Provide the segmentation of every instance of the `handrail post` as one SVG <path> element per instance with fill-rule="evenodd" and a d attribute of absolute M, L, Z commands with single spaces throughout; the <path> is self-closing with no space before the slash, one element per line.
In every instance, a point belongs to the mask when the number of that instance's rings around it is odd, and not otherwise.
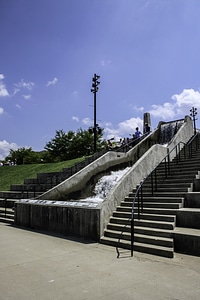
<path fill-rule="evenodd" d="M 131 257 L 133 257 L 134 243 L 134 216 L 133 214 L 131 221 Z"/>
<path fill-rule="evenodd" d="M 143 187 L 141 183 L 141 211 L 143 214 Z"/>
<path fill-rule="evenodd" d="M 189 144 L 189 157 L 190 159 L 192 155 L 191 144 Z"/>
<path fill-rule="evenodd" d="M 154 172 L 155 172 L 155 191 L 157 191 L 157 175 L 156 168 Z"/>
<path fill-rule="evenodd" d="M 176 154 L 176 164 L 178 164 L 178 156 L 177 145 L 175 146 Z"/>
<path fill-rule="evenodd" d="M 180 142 L 178 145 L 179 149 L 178 147 L 179 152 L 178 155 L 179 163 L 181 161 L 180 148 Z"/>
<path fill-rule="evenodd" d="M 7 217 L 7 199 L 5 197 L 5 220 Z"/>
<path fill-rule="evenodd" d="M 151 172 L 151 185 L 152 195 L 152 197 L 154 193 L 153 188 L 153 176 Z"/>
<path fill-rule="evenodd" d="M 198 136 L 196 136 L 195 140 L 196 152 L 198 149 Z"/>
<path fill-rule="evenodd" d="M 140 218 L 140 196 L 138 192 L 138 221 Z"/>
<path fill-rule="evenodd" d="M 185 151 L 186 147 L 184 147 L 184 159 L 186 159 L 186 149 Z"/>
<path fill-rule="evenodd" d="M 165 172 L 165 178 L 167 178 L 167 165 L 166 156 L 164 160 Z"/>
<path fill-rule="evenodd" d="M 168 176 L 169 174 L 170 176 L 170 154 L 169 152 L 167 156 L 168 160 L 168 173 L 166 179 Z"/>

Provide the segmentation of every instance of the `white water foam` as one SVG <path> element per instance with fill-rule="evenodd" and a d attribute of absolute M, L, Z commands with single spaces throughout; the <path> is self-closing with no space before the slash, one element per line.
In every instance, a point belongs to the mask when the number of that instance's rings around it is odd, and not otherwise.
<path fill-rule="evenodd" d="M 91 203 L 92 202 L 96 202 L 101 203 L 108 193 L 116 184 L 122 177 L 130 168 L 128 167 L 122 170 L 114 171 L 113 171 L 108 175 L 101 177 L 95 186 L 94 191 L 93 190 L 94 195 L 90 197 L 88 197 L 84 199 L 80 199 L 80 201 Z"/>

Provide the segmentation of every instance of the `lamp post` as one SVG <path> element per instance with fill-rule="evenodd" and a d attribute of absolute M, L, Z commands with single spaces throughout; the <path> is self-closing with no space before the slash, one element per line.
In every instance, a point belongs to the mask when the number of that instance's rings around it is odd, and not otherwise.
<path fill-rule="evenodd" d="M 94 77 L 92 79 L 92 87 L 91 91 L 94 95 L 94 125 L 93 129 L 94 137 L 94 154 L 96 151 L 97 135 L 98 124 L 96 124 L 96 94 L 98 90 L 98 85 L 101 83 L 97 80 L 101 77 L 98 75 L 94 74 Z"/>
<path fill-rule="evenodd" d="M 190 109 L 190 116 L 192 117 L 194 126 L 194 136 L 196 133 L 196 122 L 194 121 L 198 120 L 196 118 L 197 112 L 197 108 L 192 107 L 192 109 Z"/>

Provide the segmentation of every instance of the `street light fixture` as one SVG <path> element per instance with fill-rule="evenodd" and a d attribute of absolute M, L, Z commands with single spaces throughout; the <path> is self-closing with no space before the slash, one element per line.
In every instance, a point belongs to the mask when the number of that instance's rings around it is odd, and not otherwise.
<path fill-rule="evenodd" d="M 98 132 L 100 128 L 99 128 L 97 123 L 96 125 L 96 92 L 97 94 L 99 87 L 98 89 L 98 85 L 101 83 L 97 80 L 101 77 L 99 75 L 95 74 L 94 73 L 94 77 L 92 79 L 92 87 L 91 91 L 94 95 L 94 125 L 93 129 L 94 137 L 94 154 L 96 151 L 97 135 Z"/>
<path fill-rule="evenodd" d="M 194 122 L 198 119 L 196 118 L 197 112 L 197 108 L 192 107 L 192 109 L 190 109 L 190 116 L 192 117 L 194 126 L 194 136 L 196 133 L 196 122 Z"/>

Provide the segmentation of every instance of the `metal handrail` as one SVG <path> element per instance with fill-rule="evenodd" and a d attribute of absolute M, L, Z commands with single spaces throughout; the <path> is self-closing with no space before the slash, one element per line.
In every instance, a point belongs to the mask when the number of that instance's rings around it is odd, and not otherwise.
<path fill-rule="evenodd" d="M 138 200 L 138 219 L 140 219 L 140 193 L 141 191 L 141 213 L 143 213 L 143 204 L 142 189 L 143 185 L 149 176 L 152 176 L 153 179 L 153 174 L 155 171 L 155 179 L 156 191 L 157 189 L 157 185 L 156 170 L 164 160 L 166 165 L 166 158 L 168 162 L 168 172 L 169 170 L 170 155 L 175 149 L 177 156 L 176 154 L 177 159 L 176 163 L 178 163 L 178 158 L 180 162 L 180 145 L 182 144 L 189 147 L 189 157 L 191 157 L 192 153 L 192 144 L 195 140 L 196 142 L 196 150 L 198 149 L 199 145 L 198 133 L 192 137 L 188 143 L 180 142 L 169 152 L 154 169 L 142 180 L 137 188 L 133 201 L 132 207 L 131 222 L 131 256 L 133 256 L 134 240 L 134 206 L 137 198 Z M 184 149 L 184 158 L 186 155 L 185 150 L 185 146 Z M 152 185 L 152 196 L 153 194 L 153 190 L 154 190 Z M 179 151 L 177 152 L 177 147 Z M 152 180 L 152 184 L 153 186 L 153 182 Z M 167 175 L 166 173 L 165 176 Z"/>

